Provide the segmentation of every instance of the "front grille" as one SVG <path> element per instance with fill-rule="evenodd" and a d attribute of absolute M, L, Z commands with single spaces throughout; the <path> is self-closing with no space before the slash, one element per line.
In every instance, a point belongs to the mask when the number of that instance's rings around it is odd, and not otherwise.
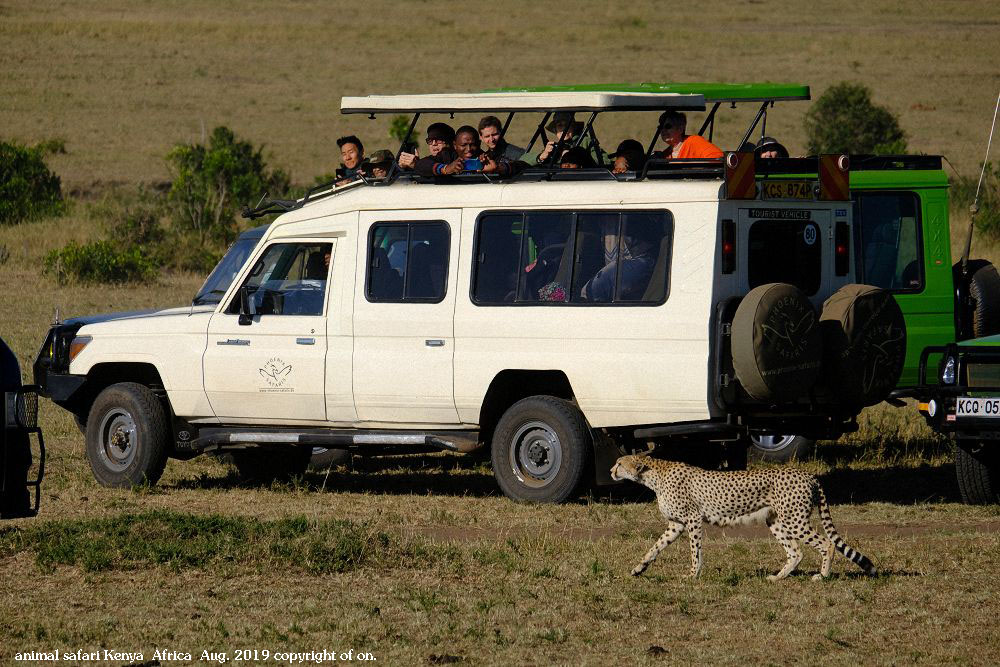
<path fill-rule="evenodd" d="M 967 366 L 967 383 L 969 387 L 1000 387 L 1000 364 L 969 363 Z"/>

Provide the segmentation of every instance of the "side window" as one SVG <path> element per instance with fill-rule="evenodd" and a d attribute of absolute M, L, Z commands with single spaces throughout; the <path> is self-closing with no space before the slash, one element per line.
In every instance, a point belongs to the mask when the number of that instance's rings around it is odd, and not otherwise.
<path fill-rule="evenodd" d="M 818 291 L 822 277 L 822 236 L 816 223 L 809 220 L 782 220 L 762 219 L 752 223 L 748 233 L 748 257 L 747 270 L 750 289 L 763 284 L 778 282 L 793 284 L 810 296 Z"/>
<path fill-rule="evenodd" d="M 859 278 L 863 283 L 898 291 L 920 291 L 924 285 L 919 218 L 919 198 L 912 192 L 886 193 L 859 193 L 855 192 L 855 225 L 860 234 L 860 251 L 857 258 Z"/>
<path fill-rule="evenodd" d="M 249 292 L 251 309 L 258 315 L 322 315 L 332 251 L 332 243 L 280 243 L 269 246 L 255 264 L 243 285 Z M 226 312 L 230 314 L 240 313 L 240 300 L 238 295 L 229 305 Z"/>
<path fill-rule="evenodd" d="M 672 223 L 670 213 L 663 211 L 610 212 L 606 211 L 585 212 L 545 211 L 517 213 L 490 213 L 482 215 L 477 226 L 476 253 L 473 281 L 473 301 L 478 304 L 653 304 L 662 303 L 666 298 Z"/>
<path fill-rule="evenodd" d="M 377 223 L 372 226 L 369 236 L 366 284 L 366 298 L 373 302 L 440 302 L 445 297 L 449 259 L 450 231 L 446 223 L 435 221 L 431 222 L 397 222 Z"/>

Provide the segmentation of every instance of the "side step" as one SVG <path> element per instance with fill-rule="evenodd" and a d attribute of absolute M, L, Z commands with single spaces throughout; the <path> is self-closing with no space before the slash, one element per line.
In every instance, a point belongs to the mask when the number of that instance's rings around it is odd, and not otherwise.
<path fill-rule="evenodd" d="M 197 438 L 184 442 L 177 441 L 175 446 L 178 451 L 196 452 L 233 445 L 261 445 L 282 444 L 351 449 L 377 448 L 381 446 L 423 446 L 463 453 L 477 449 L 478 431 L 448 431 L 431 433 L 418 431 L 370 431 L 351 429 L 268 429 L 211 427 L 200 429 Z"/>

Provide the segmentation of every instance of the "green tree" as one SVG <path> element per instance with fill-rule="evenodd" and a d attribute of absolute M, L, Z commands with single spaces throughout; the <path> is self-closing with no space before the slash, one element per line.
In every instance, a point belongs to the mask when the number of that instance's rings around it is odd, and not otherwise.
<path fill-rule="evenodd" d="M 806 114 L 804 123 L 807 137 L 807 148 L 810 154 L 831 153 L 877 154 L 901 153 L 906 151 L 906 133 L 900 128 L 898 117 L 886 108 L 873 104 L 870 90 L 864 85 L 847 82 L 841 82 L 830 87 L 820 96 Z"/>
<path fill-rule="evenodd" d="M 0 225 L 12 225 L 50 215 L 58 215 L 64 210 L 64 203 L 62 198 L 60 178 L 49 170 L 44 161 L 43 154 L 48 148 L 44 145 L 29 147 L 7 142 L 0 142 Z"/>
<path fill-rule="evenodd" d="M 410 124 L 411 118 L 405 115 L 397 115 L 392 118 L 390 122 L 389 135 L 391 139 L 395 139 L 398 142 L 402 142 L 406 137 Z M 419 136 L 419 132 L 415 128 L 410 137 L 410 142 L 416 142 Z"/>
<path fill-rule="evenodd" d="M 199 244 L 203 245 L 211 241 L 227 243 L 233 239 L 238 231 L 235 216 L 241 206 L 255 203 L 266 192 L 273 196 L 280 196 L 289 188 L 289 176 L 280 169 L 268 170 L 261 148 L 255 148 L 250 142 L 238 139 L 228 127 L 218 127 L 213 130 L 207 145 L 197 144 L 178 144 L 166 156 L 173 174 L 173 180 L 168 198 L 175 207 L 174 215 L 179 229 L 196 235 Z"/>

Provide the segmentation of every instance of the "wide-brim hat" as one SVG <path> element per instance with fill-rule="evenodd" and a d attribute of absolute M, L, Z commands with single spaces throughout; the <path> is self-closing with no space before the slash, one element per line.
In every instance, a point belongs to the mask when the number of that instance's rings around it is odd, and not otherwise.
<path fill-rule="evenodd" d="M 769 151 L 776 151 L 779 157 L 789 157 L 788 149 L 772 137 L 765 136 L 759 140 L 754 150 L 755 155 L 759 155 L 764 152 Z"/>
<path fill-rule="evenodd" d="M 555 112 L 552 119 L 545 127 L 546 131 L 554 133 L 558 131 L 559 126 L 566 127 L 572 124 L 573 135 L 577 135 L 582 133 L 584 126 L 583 122 L 575 120 L 575 116 L 573 112 Z"/>

